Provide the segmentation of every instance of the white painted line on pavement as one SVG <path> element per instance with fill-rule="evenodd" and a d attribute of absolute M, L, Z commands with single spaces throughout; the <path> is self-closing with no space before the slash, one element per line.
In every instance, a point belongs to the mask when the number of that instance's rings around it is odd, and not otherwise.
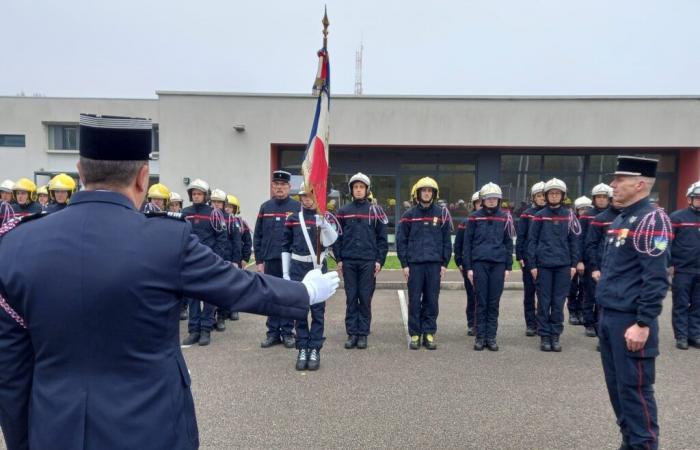
<path fill-rule="evenodd" d="M 403 290 L 397 290 L 397 292 L 400 304 L 402 317 L 407 341 L 407 347 L 410 346 L 410 336 L 408 330 L 408 308 L 404 292 Z"/>

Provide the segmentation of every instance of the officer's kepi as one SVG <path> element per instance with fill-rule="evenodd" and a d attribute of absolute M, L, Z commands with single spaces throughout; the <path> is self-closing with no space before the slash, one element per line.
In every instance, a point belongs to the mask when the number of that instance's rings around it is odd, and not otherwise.
<path fill-rule="evenodd" d="M 630 156 L 618 156 L 617 159 L 616 169 L 613 175 L 626 176 L 640 176 L 652 178 L 655 178 L 657 169 L 658 161 L 653 159 Z"/>
<path fill-rule="evenodd" d="M 79 125 L 79 152 L 81 157 L 97 160 L 128 161 L 148 161 L 152 148 L 152 121 L 148 119 L 113 116 L 103 116 L 91 114 L 81 114 Z"/>
<path fill-rule="evenodd" d="M 289 183 L 291 182 L 291 175 L 289 172 L 281 170 L 278 170 L 273 172 L 272 182 L 277 181 Z"/>

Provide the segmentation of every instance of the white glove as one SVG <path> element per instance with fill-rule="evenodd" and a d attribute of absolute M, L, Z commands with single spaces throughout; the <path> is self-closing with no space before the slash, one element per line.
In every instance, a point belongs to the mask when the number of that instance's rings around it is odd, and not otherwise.
<path fill-rule="evenodd" d="M 339 277 L 336 271 L 332 271 L 322 275 L 321 269 L 315 269 L 306 274 L 306 275 L 302 281 L 306 288 L 310 299 L 310 305 L 315 305 L 313 304 L 324 302 L 334 294 L 339 285 Z"/>
<path fill-rule="evenodd" d="M 290 274 L 291 254 L 287 252 L 282 252 L 281 255 L 282 263 L 283 279 L 288 280 L 290 280 Z"/>

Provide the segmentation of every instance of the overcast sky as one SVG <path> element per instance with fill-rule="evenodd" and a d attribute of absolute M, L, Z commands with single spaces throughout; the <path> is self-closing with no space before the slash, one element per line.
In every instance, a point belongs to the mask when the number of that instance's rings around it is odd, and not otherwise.
<path fill-rule="evenodd" d="M 364 94 L 457 95 L 642 95 L 700 94 L 700 0 L 490 0 L 476 1 L 288 0 L 220 1 L 206 0 L 1 0 L 0 9 L 0 95 L 37 94 L 52 96 L 155 98 L 155 90 L 309 93 L 316 71 L 316 50 L 320 47 L 323 6 L 327 4 L 331 23 L 329 39 L 333 93 L 353 94 L 355 74 L 355 52 L 364 40 Z"/>

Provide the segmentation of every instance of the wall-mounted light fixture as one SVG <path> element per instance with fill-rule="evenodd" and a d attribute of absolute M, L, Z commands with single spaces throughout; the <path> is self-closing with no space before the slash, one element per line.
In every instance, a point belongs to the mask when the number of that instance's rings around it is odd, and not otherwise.
<path fill-rule="evenodd" d="M 244 132 L 246 127 L 245 124 L 239 123 L 233 125 L 233 129 L 238 132 Z"/>
<path fill-rule="evenodd" d="M 183 180 L 182 179 L 184 185 L 186 186 L 190 184 L 190 178 L 188 177 L 184 177 Z"/>

